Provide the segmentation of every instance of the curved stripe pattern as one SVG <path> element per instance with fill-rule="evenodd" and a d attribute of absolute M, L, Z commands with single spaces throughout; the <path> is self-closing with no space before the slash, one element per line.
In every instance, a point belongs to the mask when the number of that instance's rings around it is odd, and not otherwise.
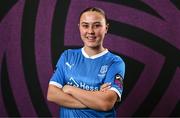
<path fill-rule="evenodd" d="M 170 81 L 171 83 L 171 79 L 175 73 L 175 69 L 179 64 L 180 56 L 176 54 L 179 54 L 179 50 L 175 47 L 165 40 L 161 38 L 157 35 L 155 35 L 140 28 L 127 24 L 119 22 L 121 21 L 116 21 L 112 19 L 111 21 L 110 19 L 110 25 L 111 27 L 108 33 L 123 37 L 126 37 L 127 39 L 137 43 L 141 45 L 151 49 L 158 54 L 160 55 L 158 56 L 164 56 L 166 59 L 164 65 L 161 67 L 162 69 L 159 74 L 157 78 L 154 79 L 156 80 L 153 86 L 154 87 L 147 95 L 144 101 L 146 101 L 147 102 L 140 101 L 142 102 L 140 106 L 134 114 L 133 116 L 140 116 L 141 114 L 147 116 L 153 111 L 153 109 L 157 104 L 160 100 L 161 97 L 165 92 L 166 91 L 169 84 Z M 78 44 L 73 41 L 72 37 L 78 38 L 78 36 L 71 34 L 75 36 L 68 36 L 68 34 L 66 34 L 67 36 L 68 41 L 67 41 L 66 45 L 71 45 L 73 44 L 77 45 Z M 148 106 L 153 100 L 153 104 L 151 104 L 151 108 L 147 109 L 147 112 L 145 113 L 139 111 L 139 110 L 143 110 L 143 108 L 148 108 Z M 157 98 L 154 102 L 153 99 L 149 99 L 150 97 L 148 96 L 153 96 L 158 93 Z M 73 27 L 72 29 L 74 29 L 74 27 L 73 25 L 69 26 L 68 24 L 68 27 L 67 32 L 70 31 L 71 33 L 75 32 L 76 31 L 68 30 L 69 28 Z M 142 10 L 142 11 L 146 11 L 147 13 L 152 15 L 154 16 L 156 16 L 152 14 L 147 12 L 146 10 Z M 74 2 L 73 9 L 76 8 L 75 4 Z M 158 87 L 162 85 L 162 89 Z M 138 9 L 139 8 L 133 7 L 134 8 Z M 73 14 L 73 11 L 70 12 Z M 153 91 L 156 90 L 157 90 L 157 92 Z M 133 4 L 131 3 L 129 2 L 129 4 Z M 137 4 L 140 2 L 136 2 Z M 124 3 L 120 3 L 118 4 L 122 4 Z M 131 6 L 129 5 L 125 4 L 128 6 Z M 127 84 L 129 84 L 128 82 L 127 80 Z M 71 20 L 67 21 L 70 22 Z M 112 0 L 111 3 L 113 3 Z M 70 16 L 71 17 L 75 15 Z M 137 83 L 132 83 L 135 84 Z M 163 80 L 163 84 L 162 82 Z"/>
<path fill-rule="evenodd" d="M 36 64 L 35 59 L 35 51 L 34 42 L 35 24 L 35 20 L 36 18 L 39 1 L 37 0 L 26 0 L 24 10 L 22 24 L 21 44 L 22 52 L 22 58 L 24 71 L 27 85 L 31 99 L 31 101 L 38 116 L 42 117 L 43 116 L 52 116 L 45 101 L 42 90 L 41 89 L 40 84 L 38 80 Z"/>
<path fill-rule="evenodd" d="M 60 55 L 63 52 L 64 48 L 64 32 L 66 21 L 67 14 L 70 2 L 70 0 L 57 0 L 56 6 L 53 18 L 52 24 L 51 45 L 51 51 L 53 68 L 55 68 L 55 66 Z"/>
<path fill-rule="evenodd" d="M 180 111 L 179 113 L 180 105 L 180 100 L 176 105 L 174 109 L 170 115 L 170 117 L 175 117 L 180 116 Z"/>
<path fill-rule="evenodd" d="M 180 11 L 180 1 L 178 0 L 171 0 L 171 1 Z"/>
<path fill-rule="evenodd" d="M 0 23 L 3 18 L 14 5 L 16 4 L 17 0 L 1 0 L 0 3 Z"/>
<path fill-rule="evenodd" d="M 165 64 L 164 64 L 162 69 L 160 73 L 158 78 L 157 78 L 156 82 L 153 86 L 153 88 L 149 93 L 147 97 L 146 95 L 146 98 L 142 103 L 140 107 L 138 109 L 134 114 L 134 116 L 140 116 L 142 113 L 142 116 L 149 116 L 152 112 L 157 104 L 160 102 L 161 98 L 166 91 L 170 82 L 172 81 L 172 78 L 175 72 L 175 70 L 177 66 L 175 62 L 172 62 L 168 60 L 166 60 Z"/>
<path fill-rule="evenodd" d="M 173 76 L 178 63 L 180 66 L 180 62 L 177 60 L 180 60 L 180 55 L 175 55 L 179 53 L 178 49 L 174 47 L 168 43 L 161 39 L 157 36 L 151 34 L 140 29 L 136 27 L 130 26 L 126 24 L 122 24 L 122 23 L 110 20 L 110 25 L 111 27 L 109 32 L 112 34 L 118 35 L 121 36 L 126 37 L 129 39 L 137 42 L 153 49 L 161 54 L 165 55 L 167 59 L 165 65 L 164 63 L 163 69 L 159 75 L 159 76 L 156 82 L 153 87 L 153 89 L 146 98 L 146 99 L 134 114 L 133 116 L 138 116 L 141 114 L 143 114 L 143 116 L 149 116 L 151 112 L 152 112 L 154 108 L 160 100 L 161 96 L 163 95 L 166 90 L 169 83 L 170 83 L 171 79 Z M 151 43 L 147 42 L 151 39 Z M 145 40 L 142 40 L 142 36 L 143 38 Z M 163 80 L 163 84 L 162 82 Z"/>
<path fill-rule="evenodd" d="M 133 88 L 134 86 L 134 82 L 135 84 L 137 80 L 138 82 L 138 79 L 144 68 L 144 64 L 139 62 L 138 61 L 131 58 L 127 56 L 120 54 L 116 52 L 112 51 L 113 53 L 118 55 L 122 57 L 123 60 L 126 60 L 126 72 L 127 72 L 129 73 L 125 73 L 125 78 L 123 83 L 124 83 L 123 85 L 124 89 L 122 97 L 122 101 L 124 101 L 125 100 L 127 96 Z M 116 108 L 121 106 L 118 106 L 120 105 L 116 106 Z"/>
<path fill-rule="evenodd" d="M 72 48 L 79 48 L 82 43 L 80 39 L 77 27 L 78 13 L 83 9 L 90 6 L 96 6 L 105 9 L 110 16 L 110 27 L 107 41 L 105 43 L 109 49 L 124 59 L 126 64 L 126 73 L 124 83 L 124 90 L 121 103 L 116 108 L 118 116 L 154 116 L 158 115 L 173 116 L 180 116 L 179 112 L 180 106 L 179 97 L 175 90 L 179 88 L 174 88 L 172 87 L 177 86 L 180 63 L 179 38 L 178 40 L 180 28 L 174 23 L 179 17 L 179 11 L 180 7 L 179 0 L 173 0 L 165 1 L 161 4 L 160 4 L 154 0 L 141 1 L 143 0 L 99 0 L 95 1 L 89 0 L 56 0 L 51 7 L 52 11 L 39 16 L 36 14 L 41 14 L 48 9 L 39 2 L 44 2 L 47 6 L 50 1 L 30 0 L 26 0 L 23 11 L 22 26 L 12 21 L 13 15 L 8 14 L 12 8 L 17 12 L 15 7 L 13 7 L 17 2 L 17 0 L 6 0 L 0 2 L 0 23 L 9 23 L 7 28 L 12 25 L 14 29 L 9 31 L 18 30 L 14 27 L 21 27 L 21 47 L 22 59 L 21 59 L 25 77 L 25 87 L 27 85 L 28 93 L 21 92 L 30 96 L 30 100 L 37 115 L 40 117 L 44 116 L 48 117 L 52 117 L 52 113 L 58 112 L 47 105 L 46 97 L 44 96 L 44 92 L 47 86 L 47 81 L 42 79 L 45 76 L 50 76 L 50 69 L 45 70 L 43 67 L 50 67 L 48 66 L 41 66 L 42 70 L 39 67 L 47 62 L 54 68 L 60 55 L 65 49 Z M 13 65 L 16 61 L 10 63 L 6 61 L 10 59 L 12 61 L 13 54 L 0 51 L 1 53 L 0 86 L 3 104 L 1 109 L 5 109 L 9 117 L 13 116 L 20 117 L 26 114 L 25 111 L 19 109 L 25 107 L 28 100 L 23 101 L 25 106 L 21 107 L 22 104 L 18 104 L 21 99 L 17 99 L 18 91 L 16 85 L 16 79 L 11 78 L 21 69 L 13 71 L 7 67 L 18 67 L 18 63 L 16 66 L 9 66 L 9 64 Z M 6 41 L 5 43 L 9 44 L 8 50 L 15 49 L 17 45 L 10 45 L 15 43 L 8 43 L 9 37 L 13 37 L 15 42 L 19 41 L 18 38 L 14 38 L 12 34 L 8 32 L 8 29 L 2 30 L 7 25 L 3 25 L 0 30 L 4 35 L 1 35 L 1 42 Z M 37 23 L 41 23 L 41 20 L 50 13 L 55 13 L 43 24 L 35 24 Z M 166 99 L 175 100 L 170 103 L 170 108 L 163 109 Z M 50 37 L 39 40 L 44 33 L 50 33 L 44 36 L 49 36 Z M 41 29 L 45 23 L 49 23 L 47 29 Z M 44 40 L 48 40 L 45 45 L 40 42 Z M 48 52 L 44 50 L 49 45 Z M 1 22 L 4 17 L 6 22 Z M 4 45 L 3 50 L 8 49 Z M 163 114 L 163 110 L 169 111 Z M 42 64 L 40 59 L 44 59 Z M 44 76 L 44 71 L 48 71 Z M 24 2 L 19 3 L 23 6 Z M 52 29 L 46 30 L 51 26 Z M 37 55 L 41 52 L 43 52 L 43 54 Z M 44 53 L 50 53 L 46 55 L 43 55 Z M 46 60 L 42 57 L 46 56 Z M 24 83 L 19 79 L 20 83 Z M 18 55 L 15 59 L 18 60 Z M 167 96 L 172 96 L 171 99 Z M 53 111 L 51 114 L 50 108 Z M 41 48 L 42 45 L 46 47 Z M 42 76 L 38 75 L 40 72 Z M 115 12 L 112 15 L 111 12 Z M 11 34 L 8 36 L 5 34 Z M 4 16 L 9 15 L 9 17 Z"/>
<path fill-rule="evenodd" d="M 101 0 L 99 1 L 107 2 L 115 4 L 119 4 L 130 7 L 136 9 L 143 11 L 149 14 L 161 19 L 162 20 L 164 20 L 155 10 L 146 4 L 142 1 L 138 0 L 132 0 L 134 1 L 130 0 Z"/>
<path fill-rule="evenodd" d="M 20 117 L 20 114 L 17 108 L 16 101 L 15 103 L 14 97 L 12 92 L 10 83 L 8 74 L 7 67 L 6 57 L 4 54 L 2 65 L 1 74 L 1 78 L 3 79 L 0 79 L 1 83 L 0 81 L 1 85 L 0 85 L 1 87 L 3 100 L 5 105 L 6 109 L 7 112 L 9 117 Z"/>

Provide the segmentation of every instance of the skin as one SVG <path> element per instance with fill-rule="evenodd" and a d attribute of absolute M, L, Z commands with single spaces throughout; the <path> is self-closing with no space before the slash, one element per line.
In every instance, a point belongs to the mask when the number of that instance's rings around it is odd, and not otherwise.
<path fill-rule="evenodd" d="M 80 19 L 79 28 L 81 38 L 84 43 L 84 48 L 86 53 L 90 56 L 96 55 L 97 54 L 105 50 L 104 46 L 103 48 L 103 43 L 106 32 L 107 34 L 108 28 L 108 23 L 107 25 L 104 16 L 97 12 L 93 11 L 88 11 L 90 12 L 86 12 L 83 14 L 82 15 Z"/>
<path fill-rule="evenodd" d="M 61 106 L 72 108 L 89 108 L 102 111 L 107 111 L 113 108 L 114 105 L 118 97 L 116 93 L 113 91 L 109 90 L 110 86 L 110 83 L 106 83 L 101 86 L 101 87 L 99 91 L 89 91 L 85 90 L 72 86 L 66 85 L 62 88 L 57 88 L 57 87 L 53 85 L 49 85 L 47 96 L 48 100 L 57 104 Z M 80 18 L 79 29 L 81 38 L 84 43 L 84 49 L 86 53 L 90 56 L 96 55 L 96 54 L 100 53 L 106 49 L 103 46 L 104 37 L 108 30 L 108 24 L 106 24 L 106 22 L 105 17 L 101 14 L 97 12 L 93 11 L 90 11 L 83 13 L 81 17 Z"/>
<path fill-rule="evenodd" d="M 87 108 L 87 106 L 83 104 L 78 100 L 74 98 L 74 97 L 69 94 L 65 93 L 62 89 L 63 88 L 59 88 L 53 85 L 51 85 L 49 84 L 47 95 L 47 100 L 51 102 L 53 102 L 60 106 L 71 108 Z"/>
<path fill-rule="evenodd" d="M 64 92 L 69 94 L 71 95 L 89 108 L 102 111 L 106 111 L 111 110 L 115 103 L 117 99 L 117 96 L 115 92 L 110 90 L 102 91 L 89 91 L 83 90 L 79 88 L 67 85 L 66 84 L 63 88 L 63 90 Z"/>

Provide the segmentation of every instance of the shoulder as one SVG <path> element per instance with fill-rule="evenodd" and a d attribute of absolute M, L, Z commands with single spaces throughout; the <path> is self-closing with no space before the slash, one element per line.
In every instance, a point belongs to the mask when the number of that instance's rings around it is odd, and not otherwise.
<path fill-rule="evenodd" d="M 66 50 L 62 53 L 61 58 L 64 58 L 64 60 L 68 61 L 72 60 L 70 61 L 75 60 L 77 60 L 75 59 L 80 58 L 82 53 L 81 54 L 81 49 L 68 49 Z"/>
<path fill-rule="evenodd" d="M 64 56 L 68 56 L 78 54 L 81 52 L 81 49 L 66 49 L 68 50 L 63 50 L 65 51 L 61 54 Z"/>
<path fill-rule="evenodd" d="M 118 55 L 111 52 L 109 52 L 107 56 L 107 58 L 111 60 L 111 61 L 116 63 L 117 62 L 124 63 L 124 60 Z"/>
<path fill-rule="evenodd" d="M 66 49 L 68 50 L 64 50 L 61 54 L 58 60 L 57 65 L 61 65 L 59 64 L 64 63 L 67 61 L 74 60 L 77 58 L 81 51 L 81 49 Z"/>

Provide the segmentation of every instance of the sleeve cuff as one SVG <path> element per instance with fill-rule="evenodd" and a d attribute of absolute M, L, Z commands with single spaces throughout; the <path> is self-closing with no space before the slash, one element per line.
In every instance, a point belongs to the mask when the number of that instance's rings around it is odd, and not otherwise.
<path fill-rule="evenodd" d="M 64 87 L 60 84 L 54 81 L 50 81 L 49 84 L 53 85 L 59 88 L 60 88 Z"/>
<path fill-rule="evenodd" d="M 115 91 L 117 94 L 119 98 L 118 97 L 117 102 L 120 102 L 121 100 L 121 94 L 116 88 L 112 87 L 108 90 L 110 90 Z"/>

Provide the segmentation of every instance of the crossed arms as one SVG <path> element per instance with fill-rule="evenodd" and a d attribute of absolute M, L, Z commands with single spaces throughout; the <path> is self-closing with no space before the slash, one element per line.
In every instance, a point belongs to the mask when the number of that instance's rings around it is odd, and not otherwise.
<path fill-rule="evenodd" d="M 118 95 L 113 91 L 108 89 L 110 85 L 110 84 L 107 83 L 102 85 L 100 90 L 98 91 L 89 91 L 85 90 L 72 86 L 66 85 L 62 88 L 59 88 L 54 85 L 49 84 L 47 96 L 48 101 L 50 101 L 62 106 L 70 108 L 89 108 L 102 111 L 107 111 L 111 109 L 114 105 L 118 97 Z"/>

